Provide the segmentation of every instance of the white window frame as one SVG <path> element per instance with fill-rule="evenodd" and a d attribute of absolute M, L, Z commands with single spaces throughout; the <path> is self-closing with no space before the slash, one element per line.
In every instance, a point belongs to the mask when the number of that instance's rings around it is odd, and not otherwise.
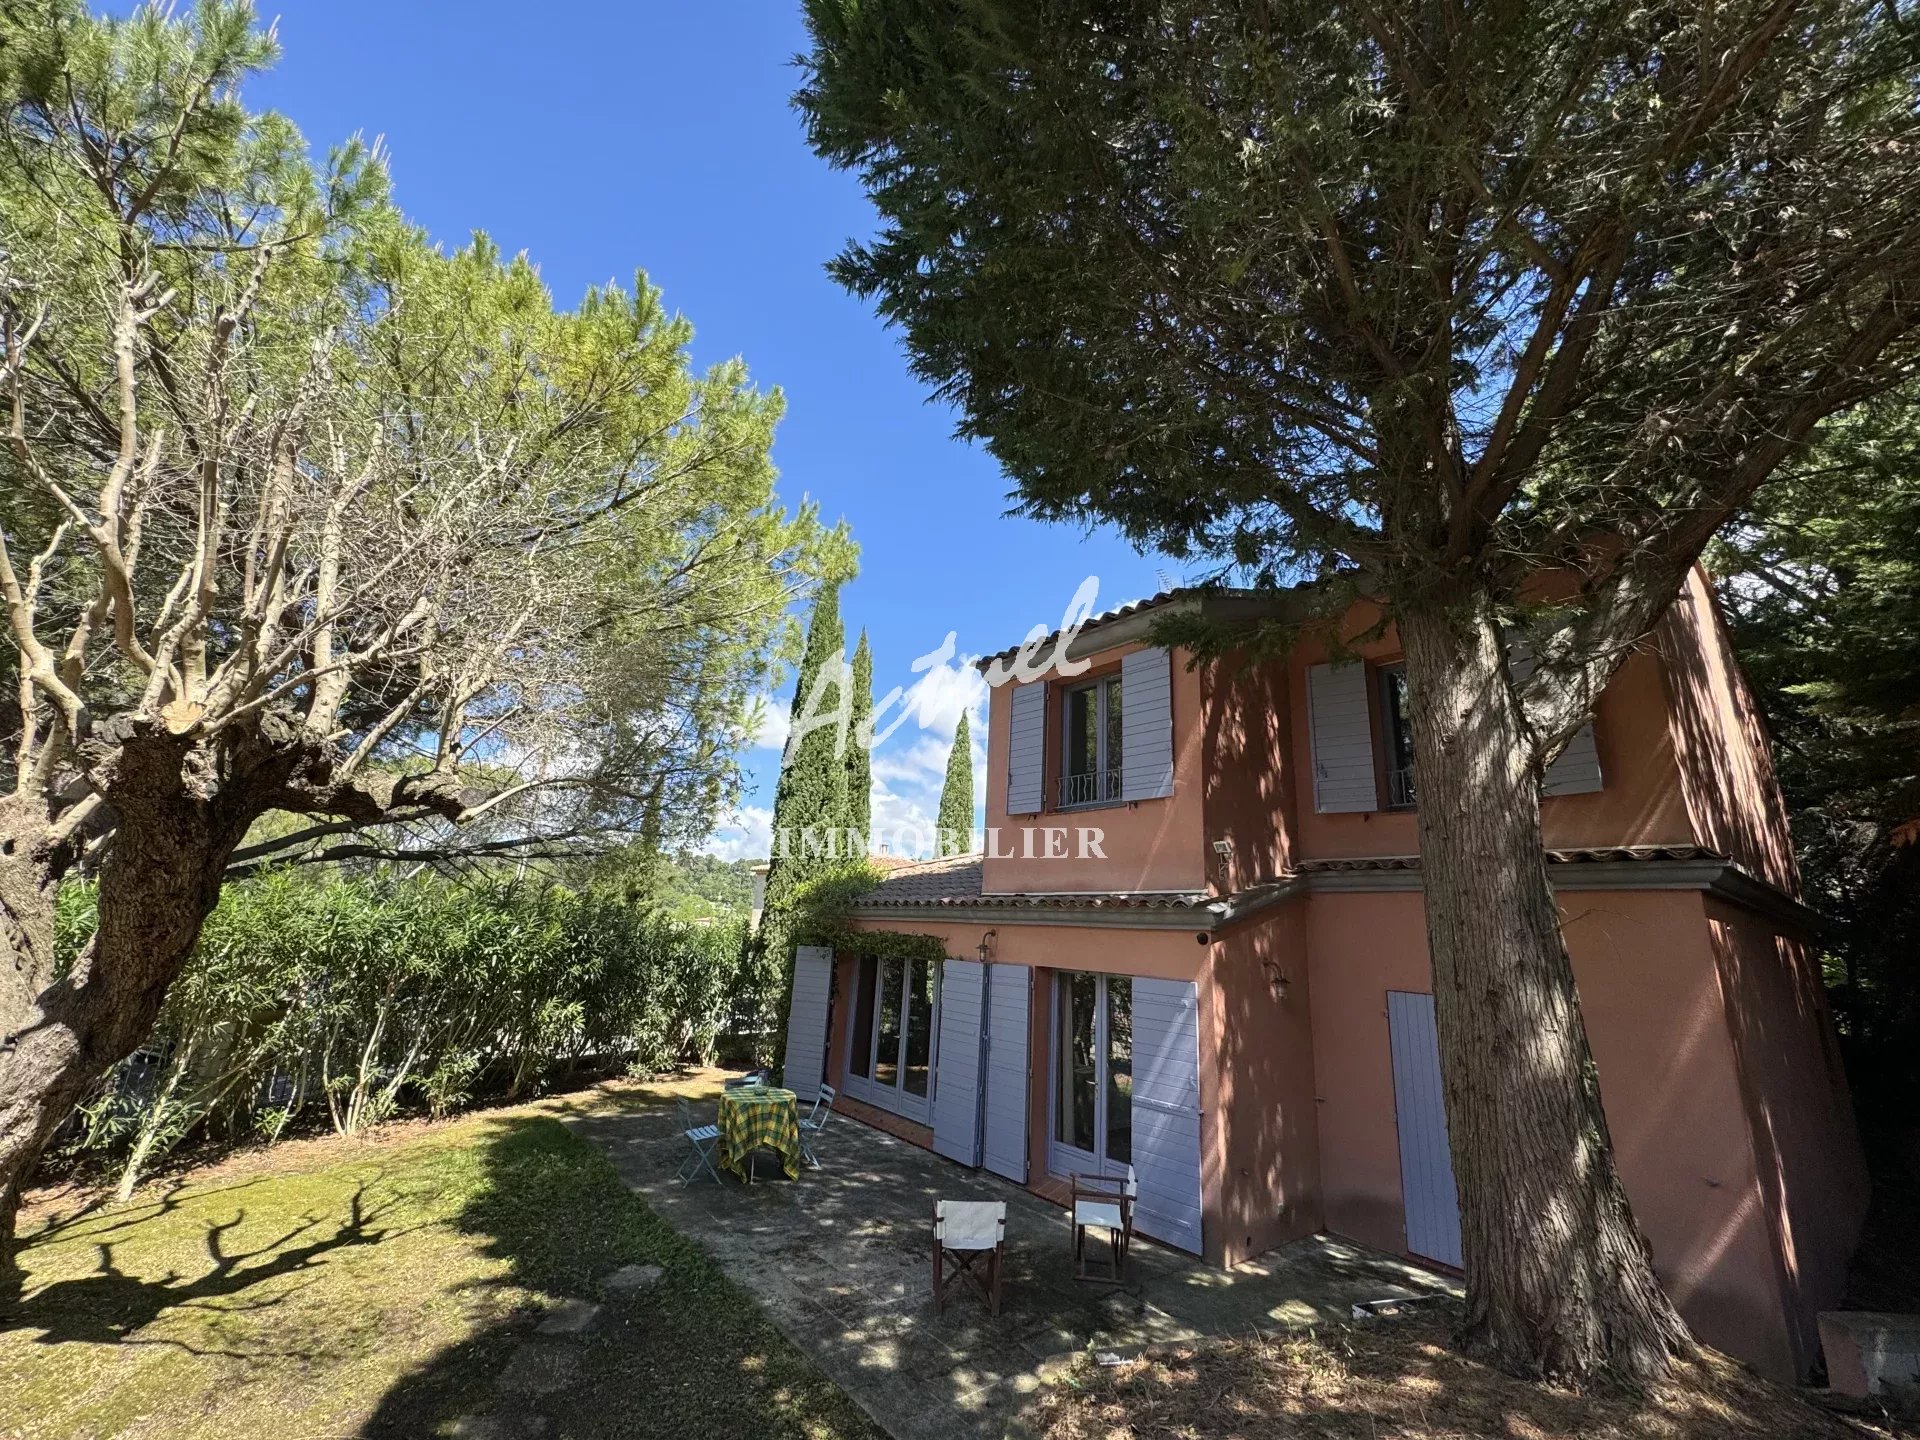
<path fill-rule="evenodd" d="M 1047 1083 L 1047 1171 L 1062 1180 L 1076 1174 L 1125 1179 L 1131 1161 L 1114 1162 L 1058 1139 L 1061 1081 L 1060 1068 L 1064 1057 L 1060 1033 L 1061 1009 L 1069 985 L 1075 977 L 1087 976 L 1096 980 L 1095 1035 L 1096 1074 L 1094 1118 L 1096 1146 L 1103 1152 L 1107 1128 L 1108 1094 L 1108 981 L 1113 978 L 1135 980 L 1133 976 L 1111 976 L 1105 972 L 1053 971 L 1049 1006 Z"/>
<path fill-rule="evenodd" d="M 1383 809 L 1389 811 L 1409 811 L 1418 807 L 1411 763 L 1402 771 L 1396 765 L 1396 723 L 1390 699 L 1391 688 L 1396 677 L 1406 685 L 1406 662 L 1401 660 L 1374 665 L 1373 701 L 1379 716 L 1382 782 L 1384 786 Z M 1409 747 L 1411 743 L 1410 713 L 1407 717 Z"/>
<path fill-rule="evenodd" d="M 1120 763 L 1125 755 L 1109 755 L 1109 696 L 1116 691 L 1121 693 L 1123 707 L 1122 673 L 1116 671 L 1082 683 L 1060 687 L 1061 751 L 1057 810 L 1073 810 L 1120 804 L 1124 798 L 1124 779 Z M 1074 696 L 1090 693 L 1096 695 L 1095 714 L 1096 763 L 1088 776 L 1075 776 L 1071 771 L 1072 734 L 1071 715 Z M 1075 787 L 1075 781 L 1091 780 L 1094 784 Z"/>
<path fill-rule="evenodd" d="M 845 1095 L 915 1122 L 932 1125 L 932 1101 L 938 1082 L 939 1029 L 942 973 L 939 962 L 932 962 L 933 983 L 930 1020 L 928 1093 L 924 1097 L 911 1094 L 905 1088 L 908 1033 L 909 997 L 915 960 L 902 959 L 900 1052 L 896 1058 L 896 1085 L 881 1085 L 871 1077 L 877 1068 L 881 982 L 885 973 L 886 958 L 876 958 L 872 1018 L 866 1041 L 869 1073 L 864 1077 L 856 1074 L 853 1067 L 860 1003 L 859 989 L 860 958 L 854 960 L 854 992 L 850 997 L 842 1078 Z"/>

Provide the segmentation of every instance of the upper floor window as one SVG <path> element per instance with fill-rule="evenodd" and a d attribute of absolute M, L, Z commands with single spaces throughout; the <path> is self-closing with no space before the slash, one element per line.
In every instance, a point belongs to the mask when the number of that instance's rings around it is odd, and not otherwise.
<path fill-rule="evenodd" d="M 1412 807 L 1416 800 L 1413 773 L 1413 747 L 1405 664 L 1395 664 L 1378 669 L 1381 723 L 1386 752 L 1386 774 L 1387 804 L 1390 809 Z"/>
<path fill-rule="evenodd" d="M 1063 726 L 1064 748 L 1060 787 L 1060 805 L 1067 806 L 1112 802 L 1122 799 L 1122 741 L 1121 676 L 1116 673 L 1063 692 Z"/>

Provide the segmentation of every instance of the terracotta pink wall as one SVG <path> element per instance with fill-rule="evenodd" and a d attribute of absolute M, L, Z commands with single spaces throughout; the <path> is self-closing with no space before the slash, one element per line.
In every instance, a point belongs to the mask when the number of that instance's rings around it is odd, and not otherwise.
<path fill-rule="evenodd" d="M 1000 849 L 1025 851 L 1022 832 L 1029 827 L 1065 826 L 1069 853 L 1064 859 L 997 858 L 991 847 L 983 864 L 983 888 L 989 893 L 1030 892 L 1196 890 L 1207 886 L 1206 847 L 1202 831 L 1203 732 L 1200 723 L 1200 677 L 1187 669 L 1184 651 L 1170 657 L 1175 773 L 1171 797 L 1062 811 L 1057 805 L 1059 765 L 1062 748 L 1058 694 L 1048 694 L 1043 811 L 1037 815 L 1009 816 L 1007 809 L 1007 752 L 1012 683 L 997 686 L 990 695 L 986 819 L 989 832 L 1000 831 Z M 1134 643 L 1105 651 L 1087 671 L 1069 681 L 1048 680 L 1053 692 L 1118 669 L 1122 656 L 1145 647 Z M 1105 859 L 1077 855 L 1072 832 L 1082 826 L 1100 829 Z"/>
<path fill-rule="evenodd" d="M 1306 945 L 1307 899 L 1303 897 L 1228 933 L 1211 948 L 1212 1003 L 1201 1045 L 1202 1068 L 1217 1070 L 1217 1116 L 1222 1133 L 1217 1205 L 1220 1258 L 1229 1266 L 1323 1227 L 1310 974 Z"/>
<path fill-rule="evenodd" d="M 1298 798 L 1291 761 L 1294 729 L 1286 665 L 1274 661 L 1248 666 L 1237 656 L 1230 656 L 1201 668 L 1204 798 L 1204 823 L 1209 871 L 1215 893 L 1228 893 L 1285 874 L 1293 867 L 1292 841 L 1297 832 Z M 1221 857 L 1210 850 L 1213 839 L 1231 841 L 1230 853 Z"/>
<path fill-rule="evenodd" d="M 1630 655 L 1598 701 L 1593 728 L 1605 785 L 1599 792 L 1547 798 L 1542 806 L 1545 837 L 1549 848 L 1690 843 L 1695 837 L 1677 783 L 1679 778 L 1659 660 L 1648 650 Z M 1309 641 L 1294 651 L 1288 662 L 1292 773 L 1298 777 L 1296 854 L 1311 859 L 1416 854 L 1418 849 L 1416 816 L 1411 810 L 1322 815 L 1313 809 L 1311 736 L 1306 679 L 1308 667 L 1329 659 L 1327 645 Z M 1402 651 L 1390 626 L 1378 639 L 1351 644 L 1351 650 L 1372 666 L 1397 661 Z M 1378 621 L 1375 608 L 1358 605 L 1343 623 L 1348 636 L 1360 635 Z M 1381 735 L 1374 739 L 1376 757 L 1385 754 Z"/>
<path fill-rule="evenodd" d="M 1704 576 L 1696 569 L 1653 637 L 1664 660 L 1663 670 L 1681 793 L 1699 842 L 1738 861 L 1749 872 L 1793 896 L 1799 895 L 1799 876 L 1764 723 L 1732 652 L 1725 627 Z"/>
<path fill-rule="evenodd" d="M 1816 1314 L 1839 1304 L 1869 1198 L 1869 1181 L 1816 958 L 1805 944 L 1781 934 L 1762 917 L 1710 898 L 1706 908 L 1755 1154 L 1761 1193 L 1780 1257 L 1794 1343 L 1803 1361 L 1811 1357 L 1818 1343 Z"/>
<path fill-rule="evenodd" d="M 1066 858 L 987 855 L 982 876 L 988 893 L 1207 889 L 1223 894 L 1286 872 L 1297 860 L 1416 854 L 1416 820 L 1411 810 L 1322 815 L 1313 809 L 1311 736 L 1306 685 L 1307 667 L 1328 659 L 1328 646 L 1308 639 L 1287 658 L 1248 667 L 1233 658 L 1188 670 L 1184 652 L 1172 657 L 1176 789 L 1170 798 L 1067 812 L 1056 807 L 1060 707 L 1052 695 L 1048 706 L 1046 808 L 1036 816 L 1009 816 L 1006 809 L 1007 685 L 991 694 L 986 806 L 988 826 L 1000 831 L 1000 849 L 1023 851 L 1028 827 L 1068 826 Z M 1542 819 L 1550 847 L 1736 842 L 1742 836 L 1762 836 L 1772 858 L 1761 874 L 1783 874 L 1771 777 L 1752 707 L 1739 701 L 1743 686 L 1716 630 L 1683 621 L 1663 627 L 1659 640 L 1630 655 L 1597 704 L 1594 731 L 1606 785 L 1593 794 L 1551 797 Z M 1351 651 L 1374 667 L 1400 658 L 1398 640 L 1390 626 L 1379 637 L 1351 643 Z M 1106 860 L 1076 855 L 1072 829 L 1083 824 L 1100 828 Z M 1378 622 L 1377 608 L 1362 603 L 1342 621 L 1343 635 L 1363 635 Z M 1738 738 L 1728 758 L 1716 761 L 1715 725 L 1733 726 Z M 1080 680 L 1116 669 L 1129 644 L 1103 654 Z M 1228 856 L 1213 853 L 1216 838 L 1233 842 Z M 1383 738 L 1375 734 L 1376 756 L 1384 756 Z"/>
<path fill-rule="evenodd" d="M 1700 893 L 1676 892 L 1562 892 L 1561 906 L 1621 1173 L 1663 1280 L 1697 1335 L 1779 1378 L 1794 1378 L 1802 1361 L 1784 1318 L 1783 1278 L 1759 1182 L 1740 1081 Z M 1419 893 L 1315 894 L 1309 908 L 1314 1051 L 1321 1124 L 1319 1154 L 1327 1228 L 1383 1249 L 1405 1249 L 1385 994 L 1389 990 L 1431 990 Z"/>

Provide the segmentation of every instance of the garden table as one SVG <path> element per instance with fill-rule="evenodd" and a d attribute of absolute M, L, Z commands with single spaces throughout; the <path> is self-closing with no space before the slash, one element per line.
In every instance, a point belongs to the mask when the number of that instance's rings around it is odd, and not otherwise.
<path fill-rule="evenodd" d="M 722 1093 L 718 1106 L 719 1154 L 720 1164 L 751 1183 L 753 1160 L 760 1148 L 769 1148 L 780 1154 L 787 1179 L 798 1179 L 801 1161 L 799 1121 L 797 1097 L 790 1089 L 747 1086 L 730 1089 Z"/>

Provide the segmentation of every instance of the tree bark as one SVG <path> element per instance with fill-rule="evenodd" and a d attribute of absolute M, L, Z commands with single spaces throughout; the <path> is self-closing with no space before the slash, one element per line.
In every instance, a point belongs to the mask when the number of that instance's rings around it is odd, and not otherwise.
<path fill-rule="evenodd" d="M 57 1128 L 97 1078 L 143 1043 L 159 1013 L 168 988 L 190 955 L 218 896 L 226 860 L 259 809 L 206 783 L 209 755 L 171 737 L 128 741 L 113 756 L 117 825 L 100 863 L 96 931 L 67 970 L 57 968 L 53 947 L 55 893 L 68 862 L 43 811 L 12 796 L 0 813 L 0 926 L 9 954 L 7 989 L 0 997 L 0 1295 L 19 1280 L 12 1253 L 15 1216 L 35 1165 Z"/>
<path fill-rule="evenodd" d="M 1452 1160 L 1459 1193 L 1467 1284 L 1466 1345 L 1507 1372 L 1587 1384 L 1642 1384 L 1665 1373 L 1672 1358 L 1693 1353 L 1693 1341 L 1660 1284 L 1615 1167 L 1600 1089 L 1547 869 L 1541 825 L 1542 760 L 1514 695 L 1492 605 L 1477 595 L 1450 605 L 1410 607 L 1396 619 L 1406 658 L 1412 716 L 1421 862 Z"/>

